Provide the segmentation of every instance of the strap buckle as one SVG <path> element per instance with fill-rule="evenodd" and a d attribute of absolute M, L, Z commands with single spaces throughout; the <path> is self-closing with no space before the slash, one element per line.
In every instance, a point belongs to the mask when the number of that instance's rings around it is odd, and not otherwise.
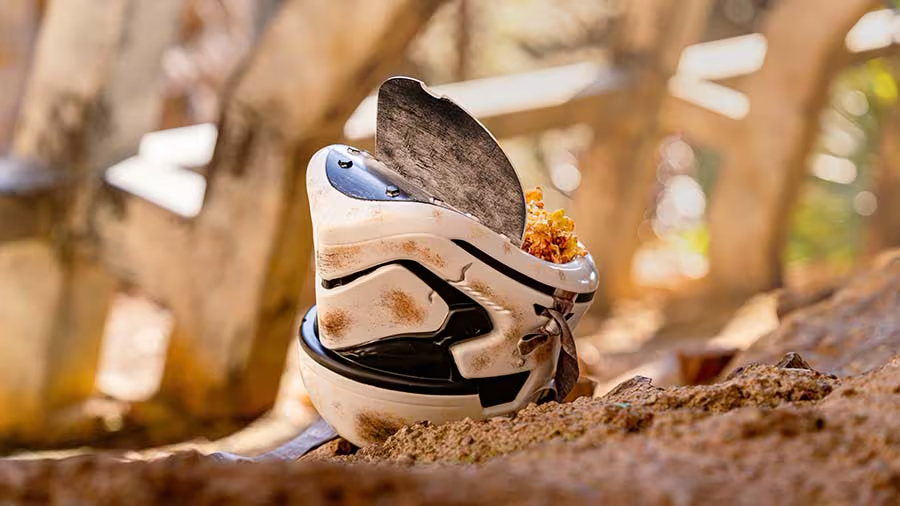
<path fill-rule="evenodd" d="M 549 319 L 536 333 L 526 335 L 521 338 L 518 344 L 519 351 L 522 356 L 526 356 L 550 339 L 559 339 L 560 345 L 560 350 L 557 360 L 554 377 L 542 390 L 544 399 L 562 401 L 571 390 L 577 381 L 579 374 L 577 355 L 573 334 L 567 320 L 574 305 L 575 293 L 558 290 L 554 295 L 554 304 L 552 308 L 544 308 L 541 314 Z M 547 395 L 551 390 L 556 395 Z"/>

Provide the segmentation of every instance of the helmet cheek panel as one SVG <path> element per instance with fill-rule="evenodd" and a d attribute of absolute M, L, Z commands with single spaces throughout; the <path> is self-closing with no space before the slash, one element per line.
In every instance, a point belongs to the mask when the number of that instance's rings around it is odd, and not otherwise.
<path fill-rule="evenodd" d="M 464 378 L 481 378 L 504 375 L 531 369 L 535 366 L 535 353 L 522 357 L 517 346 L 521 337 L 531 333 L 546 322 L 546 318 L 535 313 L 534 304 L 545 306 L 553 303 L 552 297 L 535 290 L 499 273 L 472 256 L 472 263 L 463 280 L 452 284 L 481 305 L 488 311 L 494 328 L 490 333 L 484 336 L 454 344 L 451 349 L 460 372 Z"/>
<path fill-rule="evenodd" d="M 447 303 L 435 294 L 433 289 L 413 273 L 399 264 L 385 265 L 349 284 L 328 289 L 319 284 L 316 288 L 319 325 L 319 336 L 325 348 L 336 349 L 354 346 L 393 335 L 431 333 L 439 329 L 447 318 L 449 311 Z"/>

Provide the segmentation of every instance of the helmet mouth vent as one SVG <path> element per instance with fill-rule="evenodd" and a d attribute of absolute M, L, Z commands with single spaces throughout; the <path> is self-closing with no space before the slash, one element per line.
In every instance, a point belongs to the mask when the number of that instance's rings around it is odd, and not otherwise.
<path fill-rule="evenodd" d="M 477 394 L 477 387 L 473 381 L 459 376 L 441 379 L 411 376 L 379 370 L 353 361 L 341 353 L 324 347 L 319 340 L 317 321 L 317 310 L 314 304 L 304 316 L 300 329 L 299 342 L 302 352 L 327 369 L 351 380 L 389 390 L 434 395 L 468 395 Z"/>
<path fill-rule="evenodd" d="M 502 376 L 487 378 L 480 381 L 478 389 L 479 400 L 483 408 L 505 404 L 514 401 L 530 376 L 530 371 L 524 371 L 518 373 Z"/>
<path fill-rule="evenodd" d="M 408 376 L 374 369 L 352 361 L 340 353 L 326 348 L 319 342 L 317 323 L 317 312 L 315 304 L 305 313 L 300 330 L 299 343 L 302 352 L 327 369 L 351 380 L 389 390 L 430 395 L 478 395 L 482 407 L 486 408 L 514 401 L 530 376 L 530 370 L 507 375 L 485 378 L 462 378 L 450 357 L 452 372 L 451 377 L 442 379 Z"/>

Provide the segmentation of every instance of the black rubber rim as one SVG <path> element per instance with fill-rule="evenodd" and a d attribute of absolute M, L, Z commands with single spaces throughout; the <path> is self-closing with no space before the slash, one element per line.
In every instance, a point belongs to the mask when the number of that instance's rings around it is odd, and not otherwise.
<path fill-rule="evenodd" d="M 479 249 L 470 243 L 457 239 L 451 241 L 474 257 L 491 267 L 521 284 L 523 284 L 543 293 L 551 296 L 555 293 L 556 288 L 528 276 L 514 269 Z M 594 298 L 595 291 L 584 293 L 577 293 L 574 303 L 582 303 L 590 301 Z"/>
<path fill-rule="evenodd" d="M 349 379 L 365 384 L 385 389 L 409 393 L 446 396 L 451 395 L 477 395 L 483 408 L 504 404 L 513 401 L 518 395 L 530 376 L 531 371 L 524 371 L 502 376 L 469 379 L 461 377 L 457 370 L 452 379 L 444 380 L 417 379 L 413 380 L 406 377 L 400 377 L 361 367 L 335 352 L 325 348 L 318 339 L 316 306 L 314 304 L 304 316 L 301 326 L 299 340 L 302 352 L 327 369 Z"/>
<path fill-rule="evenodd" d="M 314 304 L 304 315 L 300 329 L 299 343 L 303 352 L 325 368 L 349 379 L 366 384 L 391 390 L 432 395 L 476 395 L 478 391 L 477 380 L 413 380 L 362 368 L 323 346 L 317 337 L 317 308 Z"/>

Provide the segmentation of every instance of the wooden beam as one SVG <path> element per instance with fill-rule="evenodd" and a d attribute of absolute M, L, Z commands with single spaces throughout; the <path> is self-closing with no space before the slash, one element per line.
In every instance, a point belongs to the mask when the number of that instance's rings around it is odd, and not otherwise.
<path fill-rule="evenodd" d="M 607 63 L 580 63 L 506 76 L 479 79 L 432 87 L 434 92 L 450 97 L 477 118 L 498 138 L 506 138 L 537 133 L 554 128 L 561 128 L 580 123 L 596 123 L 599 117 L 612 114 L 620 104 L 620 99 L 630 83 L 627 72 L 614 68 Z M 366 98 L 356 109 L 343 129 L 346 143 L 365 149 L 373 149 L 377 98 L 373 95 Z"/>
<path fill-rule="evenodd" d="M 101 335 L 115 282 L 96 261 L 97 243 L 91 216 L 100 184 L 98 169 L 135 146 L 141 135 L 155 126 L 159 94 L 156 84 L 163 49 L 172 41 L 180 0 L 145 2 L 138 0 L 69 0 L 50 4 L 40 34 L 14 140 L 13 153 L 18 159 L 33 161 L 36 167 L 50 167 L 65 185 L 52 199 L 31 200 L 30 218 L 40 224 L 18 240 L 1 244 L 0 306 L 18 308 L 0 313 L 3 343 L 7 353 L 0 357 L 0 412 L 0 432 L 40 438 L 50 410 L 82 401 L 93 392 Z M 29 178 L 42 179 L 36 169 L 16 182 L 19 187 Z M 52 235 L 42 236 L 44 220 L 52 220 Z M 18 293 L 25 285 L 30 296 L 17 300 Z M 19 212 L 29 215 L 20 202 Z"/>
<path fill-rule="evenodd" d="M 727 104 L 717 109 L 716 104 L 706 103 L 702 105 L 688 97 L 670 94 L 666 98 L 659 112 L 661 124 L 668 133 L 678 133 L 688 139 L 691 143 L 724 151 L 730 149 L 731 143 L 738 141 L 741 127 L 740 120 L 739 114 L 733 114 L 735 109 L 740 109 L 741 105 Z M 707 101 L 715 97 L 712 93 L 702 95 Z M 706 87 L 698 87 L 698 91 L 703 92 Z M 712 83 L 703 83 L 707 85 L 718 86 Z M 743 96 L 738 92 L 729 90 L 733 93 Z"/>
<path fill-rule="evenodd" d="M 44 241 L 37 239 L 25 239 L 3 244 L 0 248 L 0 323 L 3 329 L 2 341 L 4 350 L 0 365 L 0 441 L 20 440 L 26 437 L 35 437 L 37 430 L 44 427 L 47 410 L 44 396 L 51 341 L 48 337 L 55 334 L 55 317 L 58 303 L 62 295 L 63 277 L 59 263 Z"/>
<path fill-rule="evenodd" d="M 698 39 L 705 25 L 710 2 L 703 0 L 680 2 L 668 0 L 629 2 L 615 45 L 614 61 L 627 66 L 632 73 L 632 86 L 625 98 L 621 114 L 603 120 L 616 126 L 608 135 L 595 135 L 595 141 L 582 160 L 582 182 L 575 197 L 574 212 L 578 225 L 578 233 L 601 267 L 601 284 L 595 304 L 597 311 L 605 310 L 610 299 L 626 296 L 631 292 L 631 271 L 632 259 L 638 245 L 637 231 L 644 218 L 650 190 L 656 175 L 658 145 L 662 137 L 671 126 L 661 123 L 660 110 L 667 101 L 669 79 L 675 74 L 683 49 Z"/>
<path fill-rule="evenodd" d="M 0 248 L 3 243 L 28 238 L 47 237 L 52 229 L 54 213 L 54 205 L 63 186 L 56 172 L 31 162 L 14 158 L 0 158 L 0 218 Z"/>
<path fill-rule="evenodd" d="M 764 36 L 755 33 L 718 40 L 693 44 L 685 48 L 680 57 L 677 73 L 681 75 L 695 79 L 714 82 L 729 87 L 739 88 L 747 76 L 759 70 L 765 58 L 767 50 L 767 42 Z"/>
<path fill-rule="evenodd" d="M 581 122 L 590 122 L 613 113 L 625 92 L 632 82 L 624 68 L 616 68 L 612 62 L 582 63 L 511 75 L 465 81 L 433 87 L 434 91 L 451 97 L 486 125 L 497 138 L 505 138 L 536 133 Z M 746 92 L 748 77 L 760 70 L 768 50 L 768 42 L 763 34 L 756 33 L 714 41 L 691 44 L 679 55 L 676 74 L 679 82 L 692 82 L 708 86 L 714 84 L 734 92 Z M 850 65 L 878 57 L 896 53 L 900 45 L 892 42 L 897 36 L 894 25 L 897 15 L 886 9 L 869 13 L 853 28 L 863 34 L 859 47 L 850 48 L 841 56 L 840 65 Z M 344 132 L 347 143 L 366 149 L 372 148 L 375 122 L 375 96 L 366 98 L 349 119 Z M 673 100 L 668 106 L 675 130 L 692 130 L 696 127 L 704 137 L 719 125 L 708 126 L 685 116 L 685 126 L 679 126 L 676 112 L 686 112 L 691 101 Z M 700 89 L 698 95 L 709 95 L 708 90 Z M 873 17 L 877 22 L 865 22 L 867 17 Z M 652 21 L 631 23 L 644 25 Z M 700 115 L 712 118 L 700 110 Z"/>
<path fill-rule="evenodd" d="M 3 83 L 3 91 L 0 95 L 0 156 L 6 152 L 9 146 L 30 61 L 34 42 L 37 33 L 39 12 L 35 0 L 6 0 L 0 12 L 0 83 Z"/>
<path fill-rule="evenodd" d="M 98 252 L 106 268 L 120 280 L 130 285 L 138 287 L 151 298 L 166 306 L 186 305 L 188 295 L 185 291 L 185 282 L 191 278 L 189 249 L 191 244 L 192 221 L 152 202 L 110 185 L 103 188 L 98 198 L 100 204 L 95 211 L 94 219 L 100 239 Z"/>
<path fill-rule="evenodd" d="M 722 169 L 712 196 L 709 218 L 710 234 L 710 282 L 715 292 L 739 298 L 778 286 L 781 281 L 781 257 L 789 214 L 807 168 L 806 159 L 818 128 L 819 113 L 824 104 L 831 78 L 838 68 L 839 55 L 843 53 L 845 34 L 875 3 L 870 0 L 785 0 L 775 5 L 768 17 L 763 31 L 768 41 L 768 55 L 761 69 L 748 80 L 749 113 L 744 120 L 740 143 L 735 143 Z"/>
<path fill-rule="evenodd" d="M 882 123 L 879 146 L 879 156 L 875 169 L 873 191 L 875 198 L 873 202 L 857 203 L 864 205 L 876 205 L 870 217 L 865 218 L 865 248 L 867 253 L 875 254 L 885 249 L 900 247 L 900 107 L 895 106 Z"/>
<path fill-rule="evenodd" d="M 678 73 L 725 86 L 738 91 L 746 91 L 748 76 L 760 70 L 766 54 L 768 44 L 764 34 L 755 33 L 692 45 L 685 49 L 680 61 Z M 900 44 L 899 14 L 893 9 L 881 9 L 870 11 L 861 16 L 850 30 L 846 33 L 845 42 L 846 50 L 837 65 L 848 66 L 896 53 Z M 878 5 L 873 2 L 873 8 Z"/>

